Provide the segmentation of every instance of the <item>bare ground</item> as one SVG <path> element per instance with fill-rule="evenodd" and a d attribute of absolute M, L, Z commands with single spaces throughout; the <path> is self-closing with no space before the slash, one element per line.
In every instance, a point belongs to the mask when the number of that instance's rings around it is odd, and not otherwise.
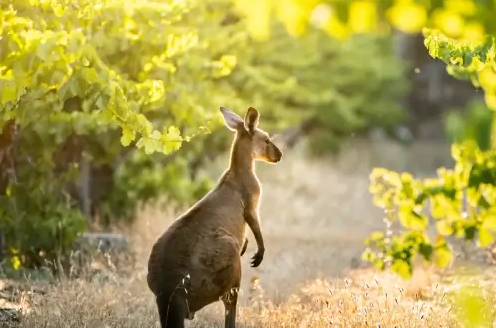
<path fill-rule="evenodd" d="M 369 143 L 351 147 L 336 160 L 309 160 L 298 150 L 288 152 L 279 166 L 259 165 L 260 178 L 263 184 L 263 197 L 261 210 L 262 228 L 266 245 L 266 254 L 262 265 L 255 269 L 248 265 L 249 259 L 256 249 L 256 244 L 249 233 L 250 244 L 243 260 L 243 281 L 238 320 L 238 327 L 459 327 L 448 294 L 462 284 L 466 277 L 425 267 L 419 268 L 411 281 L 404 281 L 393 275 L 362 267 L 359 259 L 364 246 L 363 241 L 373 230 L 383 230 L 382 213 L 372 205 L 368 187 L 368 174 L 372 166 L 383 166 L 399 170 L 408 170 L 420 175 L 432 175 L 436 166 L 449 165 L 449 148 L 444 145 L 427 144 L 414 146 L 406 150 L 394 145 L 374 145 Z M 19 327 L 103 327 L 159 327 L 154 301 L 145 281 L 145 266 L 150 247 L 154 240 L 174 219 L 178 213 L 148 208 L 140 214 L 136 224 L 128 231 L 140 260 L 123 275 L 107 266 L 89 282 L 85 280 L 65 280 L 50 286 L 43 286 L 44 295 L 24 293 L 13 303 L 26 309 Z M 223 309 L 220 302 L 203 309 L 189 327 L 222 327 Z M 487 269 L 473 278 L 487 282 L 484 288 L 493 292 L 492 279 L 494 271 Z M 223 166 L 214 165 L 214 175 L 218 174 Z"/>

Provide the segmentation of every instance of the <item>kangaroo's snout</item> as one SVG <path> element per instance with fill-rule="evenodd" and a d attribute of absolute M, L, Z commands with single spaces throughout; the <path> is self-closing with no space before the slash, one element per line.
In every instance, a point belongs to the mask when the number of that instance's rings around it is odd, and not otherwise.
<path fill-rule="evenodd" d="M 277 162 L 281 161 L 282 157 L 282 152 L 279 150 L 277 150 L 277 152 L 276 156 L 271 159 L 272 162 L 275 163 L 279 163 Z"/>
<path fill-rule="evenodd" d="M 282 152 L 278 147 L 273 144 L 269 147 L 268 155 L 267 158 L 270 163 L 278 163 L 282 158 Z"/>

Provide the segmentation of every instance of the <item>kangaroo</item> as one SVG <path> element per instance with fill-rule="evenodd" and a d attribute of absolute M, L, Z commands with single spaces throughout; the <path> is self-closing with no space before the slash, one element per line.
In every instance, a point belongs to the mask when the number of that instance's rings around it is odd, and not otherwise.
<path fill-rule="evenodd" d="M 148 264 L 147 282 L 156 299 L 161 328 L 183 328 L 185 319 L 192 320 L 196 312 L 221 298 L 225 307 L 225 328 L 235 328 L 237 299 L 241 280 L 241 257 L 247 249 L 246 227 L 249 227 L 254 235 L 258 249 L 251 259 L 251 267 L 258 267 L 263 259 L 265 248 L 259 222 L 259 204 L 261 196 L 261 185 L 255 173 L 255 161 L 262 161 L 274 164 L 281 160 L 282 152 L 272 141 L 267 133 L 258 128 L 259 113 L 253 106 L 248 109 L 244 120 L 227 108 L 219 107 L 225 124 L 235 135 L 231 148 L 229 165 L 214 188 L 182 215 L 158 238 L 151 251 Z"/>

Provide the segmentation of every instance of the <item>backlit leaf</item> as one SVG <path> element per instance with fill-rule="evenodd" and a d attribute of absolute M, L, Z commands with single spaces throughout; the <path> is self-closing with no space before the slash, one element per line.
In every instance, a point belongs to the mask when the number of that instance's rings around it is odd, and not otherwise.
<path fill-rule="evenodd" d="M 1 86 L 0 95 L 0 102 L 3 104 L 17 99 L 17 89 L 15 84 L 14 81 L 1 81 L 0 79 L 0 88 Z"/>
<path fill-rule="evenodd" d="M 436 228 L 439 233 L 440 234 L 446 236 L 453 234 L 453 230 L 451 224 L 451 223 L 446 220 L 441 220 L 436 222 Z"/>
<path fill-rule="evenodd" d="M 400 30 L 405 32 L 410 33 L 418 31 L 426 25 L 427 19 L 427 15 L 425 7 L 418 3 L 414 1 L 405 0 L 403 1 L 395 1 L 395 4 L 387 11 L 387 15 L 391 23 L 395 26 Z"/>
<path fill-rule="evenodd" d="M 451 250 L 447 247 L 443 247 L 435 249 L 434 256 L 434 261 L 435 263 L 438 267 L 443 268 L 447 267 L 447 265 L 451 263 L 453 259 L 453 254 Z"/>
<path fill-rule="evenodd" d="M 377 19 L 376 4 L 372 1 L 364 0 L 359 1 L 354 1 L 350 4 L 349 11 L 349 20 L 348 22 L 351 29 L 355 32 L 365 32 L 373 30 L 375 28 Z"/>
<path fill-rule="evenodd" d="M 401 277 L 406 279 L 411 278 L 412 273 L 412 269 L 410 264 L 403 260 L 399 259 L 395 259 L 391 267 L 394 272 L 398 273 Z"/>
<path fill-rule="evenodd" d="M 479 228 L 478 239 L 479 237 L 479 242 L 481 247 L 484 248 L 488 246 L 493 242 L 494 242 L 494 236 L 488 229 L 483 226 Z"/>
<path fill-rule="evenodd" d="M 136 136 L 136 135 L 135 131 L 134 131 L 129 128 L 125 126 L 122 129 L 122 135 L 120 140 L 122 145 L 126 147 L 127 146 L 129 146 L 131 142 L 135 140 Z"/>

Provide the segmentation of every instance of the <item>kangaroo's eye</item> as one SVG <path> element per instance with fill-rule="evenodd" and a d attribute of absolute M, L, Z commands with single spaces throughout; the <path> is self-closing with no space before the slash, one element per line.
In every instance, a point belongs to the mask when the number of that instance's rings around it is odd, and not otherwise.
<path fill-rule="evenodd" d="M 269 144 L 270 142 L 270 140 L 268 139 L 266 139 L 264 140 L 265 144 Z"/>

